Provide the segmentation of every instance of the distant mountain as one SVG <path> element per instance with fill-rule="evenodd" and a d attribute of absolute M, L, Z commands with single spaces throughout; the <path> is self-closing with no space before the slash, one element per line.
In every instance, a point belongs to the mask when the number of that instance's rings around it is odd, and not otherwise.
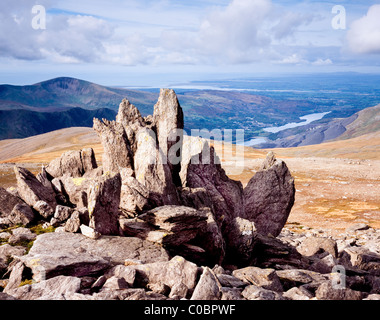
<path fill-rule="evenodd" d="M 0 110 L 0 140 L 5 139 L 23 138 L 56 130 L 71 127 L 92 127 L 94 117 L 99 118 L 105 118 L 109 120 L 114 120 L 116 115 L 114 110 L 103 108 L 95 110 L 87 110 L 80 108 L 71 108 L 71 109 L 59 112 L 41 112 L 26 110 Z"/>
<path fill-rule="evenodd" d="M 11 110 L 18 109 L 49 112 L 50 111 L 61 111 L 77 107 L 92 110 L 102 108 L 107 108 L 117 110 L 120 103 L 123 98 L 127 98 L 141 110 L 141 112 L 146 115 L 150 113 L 157 98 L 157 94 L 143 91 L 106 87 L 82 80 L 65 77 L 61 77 L 42 82 L 32 85 L 21 86 L 5 85 L 0 85 L 0 110 Z"/>

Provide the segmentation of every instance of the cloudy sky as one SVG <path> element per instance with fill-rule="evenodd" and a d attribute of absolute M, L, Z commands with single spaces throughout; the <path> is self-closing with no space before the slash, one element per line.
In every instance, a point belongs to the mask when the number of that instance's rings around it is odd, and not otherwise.
<path fill-rule="evenodd" d="M 136 86 L 153 85 L 237 76 L 252 76 L 260 74 L 312 72 L 380 72 L 380 0 L 331 0 L 303 1 L 283 0 L 65 0 L 0 0 L 0 83 L 29 84 L 59 76 L 72 76 L 106 85 Z M 46 21 L 40 8 L 46 11 Z"/>

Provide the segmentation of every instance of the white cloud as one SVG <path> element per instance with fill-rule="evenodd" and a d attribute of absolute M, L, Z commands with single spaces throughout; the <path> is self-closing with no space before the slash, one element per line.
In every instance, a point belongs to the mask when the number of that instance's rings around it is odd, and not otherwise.
<path fill-rule="evenodd" d="M 319 58 L 313 62 L 312 61 L 312 65 L 317 66 L 324 66 L 331 65 L 333 64 L 332 60 L 328 58 L 327 59 L 323 59 Z"/>
<path fill-rule="evenodd" d="M 366 15 L 357 20 L 352 23 L 350 29 L 347 34 L 348 43 L 350 48 L 354 53 L 371 54 L 380 54 L 380 5 L 378 4 L 370 7 Z"/>

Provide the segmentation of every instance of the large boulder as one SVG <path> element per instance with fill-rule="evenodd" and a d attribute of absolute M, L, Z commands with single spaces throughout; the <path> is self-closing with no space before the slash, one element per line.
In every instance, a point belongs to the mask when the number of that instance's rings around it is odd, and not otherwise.
<path fill-rule="evenodd" d="M 108 173 L 115 173 L 119 172 L 123 168 L 133 168 L 133 157 L 129 140 L 122 124 L 114 121 L 109 121 L 105 119 L 101 121 L 95 118 L 94 117 L 93 124 L 93 128 L 97 133 L 101 141 L 104 151 L 102 160 L 103 168 L 104 172 Z"/>
<path fill-rule="evenodd" d="M 118 224 L 121 186 L 121 178 L 119 173 L 113 176 L 104 176 L 92 182 L 89 187 L 88 192 L 88 208 L 90 219 L 89 226 L 101 234 L 108 235 L 119 235 L 119 228 Z"/>
<path fill-rule="evenodd" d="M 295 200 L 295 190 L 294 179 L 285 163 L 281 160 L 277 160 L 271 151 L 268 155 L 261 168 L 250 180 L 244 190 L 244 217 L 249 220 L 254 222 L 257 232 L 263 235 L 270 235 L 277 237 L 284 226 L 287 220 Z"/>
<path fill-rule="evenodd" d="M 56 233 L 46 233 L 38 236 L 28 254 L 19 258 L 26 266 L 32 270 L 34 280 L 38 281 L 59 275 L 76 276 L 84 276 L 97 274 L 114 265 L 123 264 L 126 259 L 134 259 L 142 261 L 142 263 L 150 263 L 158 261 L 168 261 L 169 257 L 166 251 L 161 247 L 150 242 L 131 237 L 103 236 L 96 240 L 88 238 L 81 234 L 54 232 Z"/>
<path fill-rule="evenodd" d="M 4 217 L 8 219 L 12 224 L 12 225 L 17 224 L 21 224 L 26 225 L 31 222 L 34 218 L 34 214 L 31 208 L 24 201 L 8 192 L 4 188 L 0 187 L 0 217 Z"/>
<path fill-rule="evenodd" d="M 29 171 L 27 169 L 15 166 L 14 169 L 17 181 L 17 191 L 20 196 L 28 205 L 33 206 L 40 200 L 46 202 L 54 211 L 57 204 L 55 194 L 52 189 L 46 187 Z"/>

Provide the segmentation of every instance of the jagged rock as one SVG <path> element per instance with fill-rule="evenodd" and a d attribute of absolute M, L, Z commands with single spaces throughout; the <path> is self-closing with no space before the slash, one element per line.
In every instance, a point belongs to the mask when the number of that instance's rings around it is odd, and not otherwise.
<path fill-rule="evenodd" d="M 130 287 L 133 287 L 134 285 L 135 280 L 136 276 L 136 270 L 134 269 L 128 268 L 128 266 L 122 265 L 118 265 L 110 269 L 106 274 L 106 278 L 115 277 L 119 278 L 123 278 Z"/>
<path fill-rule="evenodd" d="M 191 300 L 220 300 L 222 295 L 221 286 L 218 279 L 212 270 L 208 267 L 204 267 L 203 272 L 194 290 Z"/>
<path fill-rule="evenodd" d="M 115 235 L 119 234 L 119 227 L 118 223 L 121 187 L 121 179 L 120 174 L 117 174 L 111 178 L 106 176 L 98 179 L 98 180 L 91 183 L 88 190 L 88 208 L 90 219 L 89 226 L 98 232 L 105 235 Z"/>
<path fill-rule="evenodd" d="M 51 182 L 52 179 L 51 175 L 48 174 L 45 166 L 42 166 L 41 172 L 37 174 L 36 179 L 41 182 L 41 184 L 45 186 L 48 189 L 50 189 L 55 192 L 54 187 Z"/>
<path fill-rule="evenodd" d="M 101 290 L 120 290 L 129 288 L 129 286 L 125 279 L 119 277 L 113 276 L 106 280 Z"/>
<path fill-rule="evenodd" d="M 156 205 L 179 205 L 177 189 L 173 181 L 172 175 L 170 168 L 162 154 L 159 152 L 156 141 L 156 136 L 154 132 L 147 128 L 143 128 L 138 131 L 136 136 L 137 148 L 134 157 L 134 161 L 135 175 L 136 179 L 148 189 L 153 197 L 159 201 Z"/>
<path fill-rule="evenodd" d="M 15 166 L 14 169 L 17 181 L 17 187 L 20 197 L 29 205 L 34 207 L 35 203 L 41 200 L 44 201 L 54 210 L 57 205 L 54 192 L 50 189 L 41 184 L 31 172 L 23 168 Z"/>
<path fill-rule="evenodd" d="M 173 246 L 178 246 L 191 240 L 196 237 L 199 229 L 204 229 L 206 226 L 206 220 L 207 218 L 204 213 L 193 208 L 182 206 L 162 206 L 149 211 L 139 216 L 139 218 L 165 231 L 165 236 L 162 240 L 162 245 Z"/>
<path fill-rule="evenodd" d="M 243 287 L 247 286 L 247 282 L 240 279 L 232 275 L 224 274 L 218 274 L 216 275 L 222 287 L 227 287 L 236 288 Z"/>
<path fill-rule="evenodd" d="M 25 254 L 26 250 L 26 248 L 21 246 L 11 246 L 11 245 L 7 243 L 0 246 L 0 261 L 3 260 L 4 262 L 8 264 L 10 259 L 14 259 Z"/>
<path fill-rule="evenodd" d="M 26 203 L 19 198 L 11 194 L 4 189 L 4 188 L 0 187 L 0 217 L 6 217 L 10 218 L 10 216 L 13 210 L 16 205 L 22 205 Z"/>
<path fill-rule="evenodd" d="M 242 295 L 242 289 L 237 288 L 233 288 L 223 287 L 221 289 L 222 295 L 221 300 L 245 300 Z"/>
<path fill-rule="evenodd" d="M 380 255 L 373 252 L 371 252 L 367 249 L 362 247 L 351 247 L 351 248 L 344 250 L 349 254 L 350 258 L 351 264 L 358 269 L 367 271 L 373 275 L 380 276 Z"/>
<path fill-rule="evenodd" d="M 262 269 L 255 267 L 250 266 L 242 269 L 234 270 L 232 274 L 237 278 L 248 283 L 270 290 L 278 292 L 282 292 L 283 288 L 279 279 L 274 269 Z"/>
<path fill-rule="evenodd" d="M 181 183 L 179 175 L 181 168 L 181 154 L 183 135 L 184 121 L 183 112 L 174 90 L 168 89 L 161 89 L 158 100 L 154 107 L 153 119 L 156 129 L 159 148 L 162 153 L 164 158 L 166 159 L 173 177 L 174 184 L 180 187 Z"/>
<path fill-rule="evenodd" d="M 297 247 L 297 251 L 303 255 L 306 256 L 313 256 L 324 252 L 328 252 L 329 253 L 335 258 L 338 256 L 338 252 L 337 245 L 336 241 L 332 239 L 321 237 L 308 237 L 298 246 Z"/>
<path fill-rule="evenodd" d="M 257 232 L 263 235 L 267 235 L 278 236 L 285 224 L 289 215 L 295 199 L 295 192 L 294 179 L 284 162 L 275 158 L 274 154 L 270 152 L 259 171 L 251 178 L 244 190 L 244 217 L 250 221 L 254 221 Z"/>
<path fill-rule="evenodd" d="M 32 209 L 27 204 L 23 203 L 18 203 L 20 204 L 16 204 L 8 218 L 11 222 L 14 225 L 18 224 L 27 225 L 31 223 L 34 219 L 35 215 Z"/>
<path fill-rule="evenodd" d="M 31 285 L 25 285 L 21 287 L 9 290 L 8 294 L 18 299 L 23 300 L 27 300 L 46 299 L 44 300 L 52 299 L 56 300 L 65 295 L 78 292 L 80 289 L 81 280 L 77 277 L 65 276 L 58 276 L 51 279 L 42 281 Z"/>
<path fill-rule="evenodd" d="M 220 229 L 226 244 L 226 255 L 230 255 L 231 260 L 238 259 L 235 257 L 240 257 L 243 249 L 241 233 L 236 219 L 243 215 L 244 209 L 242 200 L 243 190 L 241 182 L 231 180 L 226 174 L 220 164 L 220 160 L 216 154 L 213 147 L 209 147 L 207 143 L 203 145 L 202 153 L 192 156 L 187 168 L 186 181 L 186 186 L 192 188 L 205 188 L 214 208 L 214 219 Z"/>
<path fill-rule="evenodd" d="M 336 288 L 332 285 L 331 281 L 326 281 L 321 284 L 316 291 L 316 298 L 319 300 L 360 300 L 364 297 L 363 296 L 362 292 L 357 291 L 349 289 L 350 288 Z"/>
<path fill-rule="evenodd" d="M 92 275 L 118 264 L 123 264 L 126 259 L 139 259 L 144 263 L 148 263 L 156 261 L 166 261 L 170 258 L 164 249 L 149 242 L 136 238 L 132 238 L 112 236 L 103 236 L 96 240 L 90 239 L 81 234 L 64 232 L 62 233 L 46 233 L 38 236 L 28 254 L 20 258 L 28 268 L 32 269 L 34 280 L 39 281 L 44 277 L 49 278 L 59 275 L 79 276 Z"/>
<path fill-rule="evenodd" d="M 133 154 L 136 152 L 137 147 L 137 143 L 136 134 L 140 128 L 145 127 L 146 124 L 140 113 L 138 109 L 126 99 L 123 99 L 119 107 L 118 113 L 116 117 L 116 122 L 122 124 L 124 128 L 131 146 L 131 150 Z"/>
<path fill-rule="evenodd" d="M 106 173 L 115 173 L 119 172 L 123 168 L 129 168 L 133 169 L 133 157 L 129 141 L 126 133 L 122 124 L 114 121 L 109 121 L 105 119 L 101 121 L 95 118 L 94 117 L 94 122 L 93 127 L 99 136 L 104 149 L 103 159 L 102 157 L 103 171 Z"/>
<path fill-rule="evenodd" d="M 48 174 L 49 175 L 54 178 L 59 177 L 66 175 L 72 177 L 82 177 L 85 172 L 95 169 L 97 165 L 94 152 L 92 148 L 87 148 L 82 150 L 68 151 L 62 154 L 60 158 L 53 159 L 45 169 Z"/>
<path fill-rule="evenodd" d="M 150 198 L 150 193 L 148 189 L 136 179 L 133 176 L 133 171 L 129 169 L 124 169 L 120 170 L 121 180 L 120 208 L 128 214 L 132 216 L 136 215 L 143 212 L 144 210 L 151 209 L 153 206 L 154 200 Z"/>

